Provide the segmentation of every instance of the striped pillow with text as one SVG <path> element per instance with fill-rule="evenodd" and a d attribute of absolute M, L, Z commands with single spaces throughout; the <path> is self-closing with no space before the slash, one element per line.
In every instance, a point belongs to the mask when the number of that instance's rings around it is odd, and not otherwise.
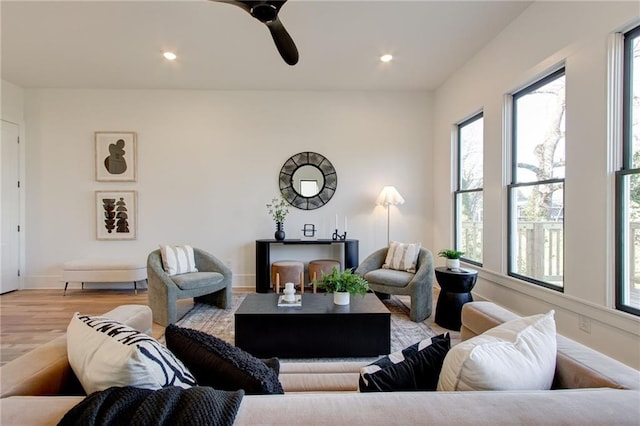
<path fill-rule="evenodd" d="M 150 336 L 117 321 L 104 317 L 76 314 L 72 318 L 67 329 L 67 349 L 69 364 L 82 385 L 87 394 L 106 389 L 113 386 L 132 386 L 148 389 L 158 389 L 170 386 L 188 388 L 197 385 L 196 380 L 187 367 L 164 346 Z"/>

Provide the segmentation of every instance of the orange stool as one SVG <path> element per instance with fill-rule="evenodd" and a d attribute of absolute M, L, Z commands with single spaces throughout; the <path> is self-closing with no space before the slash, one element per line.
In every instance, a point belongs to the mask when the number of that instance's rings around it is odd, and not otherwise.
<path fill-rule="evenodd" d="M 271 279 L 276 293 L 280 293 L 280 285 L 289 282 L 293 282 L 296 286 L 300 284 L 301 294 L 304 293 L 304 263 L 297 261 L 277 261 L 272 263 L 271 268 Z"/>
<path fill-rule="evenodd" d="M 314 260 L 309 262 L 309 277 L 311 281 L 322 278 L 322 274 L 330 274 L 334 267 L 340 272 L 341 266 L 340 261 L 325 259 L 320 259 L 318 260 Z M 316 286 L 314 283 L 313 288 L 313 293 L 317 292 Z"/>

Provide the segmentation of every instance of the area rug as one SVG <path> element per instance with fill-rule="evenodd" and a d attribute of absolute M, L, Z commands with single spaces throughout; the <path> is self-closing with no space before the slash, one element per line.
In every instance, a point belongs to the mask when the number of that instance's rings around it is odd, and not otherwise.
<path fill-rule="evenodd" d="M 245 294 L 235 294 L 233 298 L 233 307 L 227 310 L 220 309 L 206 304 L 197 303 L 177 324 L 182 327 L 199 330 L 215 336 L 234 345 L 234 314 L 244 299 Z M 409 307 L 397 297 L 392 296 L 383 302 L 391 313 L 391 352 L 395 352 L 422 340 L 439 334 L 424 322 L 418 323 L 409 320 Z"/>

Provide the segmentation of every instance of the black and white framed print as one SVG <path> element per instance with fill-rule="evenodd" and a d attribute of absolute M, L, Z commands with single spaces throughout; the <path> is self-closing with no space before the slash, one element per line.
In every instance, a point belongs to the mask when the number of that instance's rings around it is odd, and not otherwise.
<path fill-rule="evenodd" d="M 135 182 L 137 177 L 136 166 L 137 159 L 136 132 L 95 132 L 96 172 L 96 181 L 103 181 Z"/>
<path fill-rule="evenodd" d="M 97 240 L 135 240 L 137 232 L 137 196 L 136 191 L 96 191 L 96 218 Z"/>

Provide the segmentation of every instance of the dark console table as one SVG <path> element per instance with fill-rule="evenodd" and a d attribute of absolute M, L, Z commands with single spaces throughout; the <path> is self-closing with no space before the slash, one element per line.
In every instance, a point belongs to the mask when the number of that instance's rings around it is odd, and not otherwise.
<path fill-rule="evenodd" d="M 312 240 L 290 239 L 283 240 L 267 239 L 256 240 L 256 292 L 261 293 L 268 293 L 270 290 L 270 284 L 271 278 L 270 267 L 271 263 L 270 258 L 270 252 L 272 244 L 297 245 L 319 245 L 344 244 L 344 268 L 347 269 L 351 268 L 355 269 L 359 263 L 359 241 L 354 239 L 340 240 L 322 239 Z"/>
<path fill-rule="evenodd" d="M 390 312 L 382 302 L 373 294 L 351 296 L 350 305 L 334 305 L 332 294 L 314 294 L 304 293 L 302 297 L 302 307 L 277 307 L 278 294 L 248 294 L 235 313 L 235 345 L 257 357 L 307 358 L 328 357 L 372 357 L 390 353 Z"/>
<path fill-rule="evenodd" d="M 436 311 L 435 322 L 441 326 L 453 330 L 460 330 L 461 326 L 461 313 L 462 307 L 465 303 L 473 301 L 471 291 L 476 283 L 478 272 L 472 269 L 466 269 L 450 270 L 445 267 L 439 267 L 435 269 L 435 276 L 441 288 L 436 307 Z"/>

